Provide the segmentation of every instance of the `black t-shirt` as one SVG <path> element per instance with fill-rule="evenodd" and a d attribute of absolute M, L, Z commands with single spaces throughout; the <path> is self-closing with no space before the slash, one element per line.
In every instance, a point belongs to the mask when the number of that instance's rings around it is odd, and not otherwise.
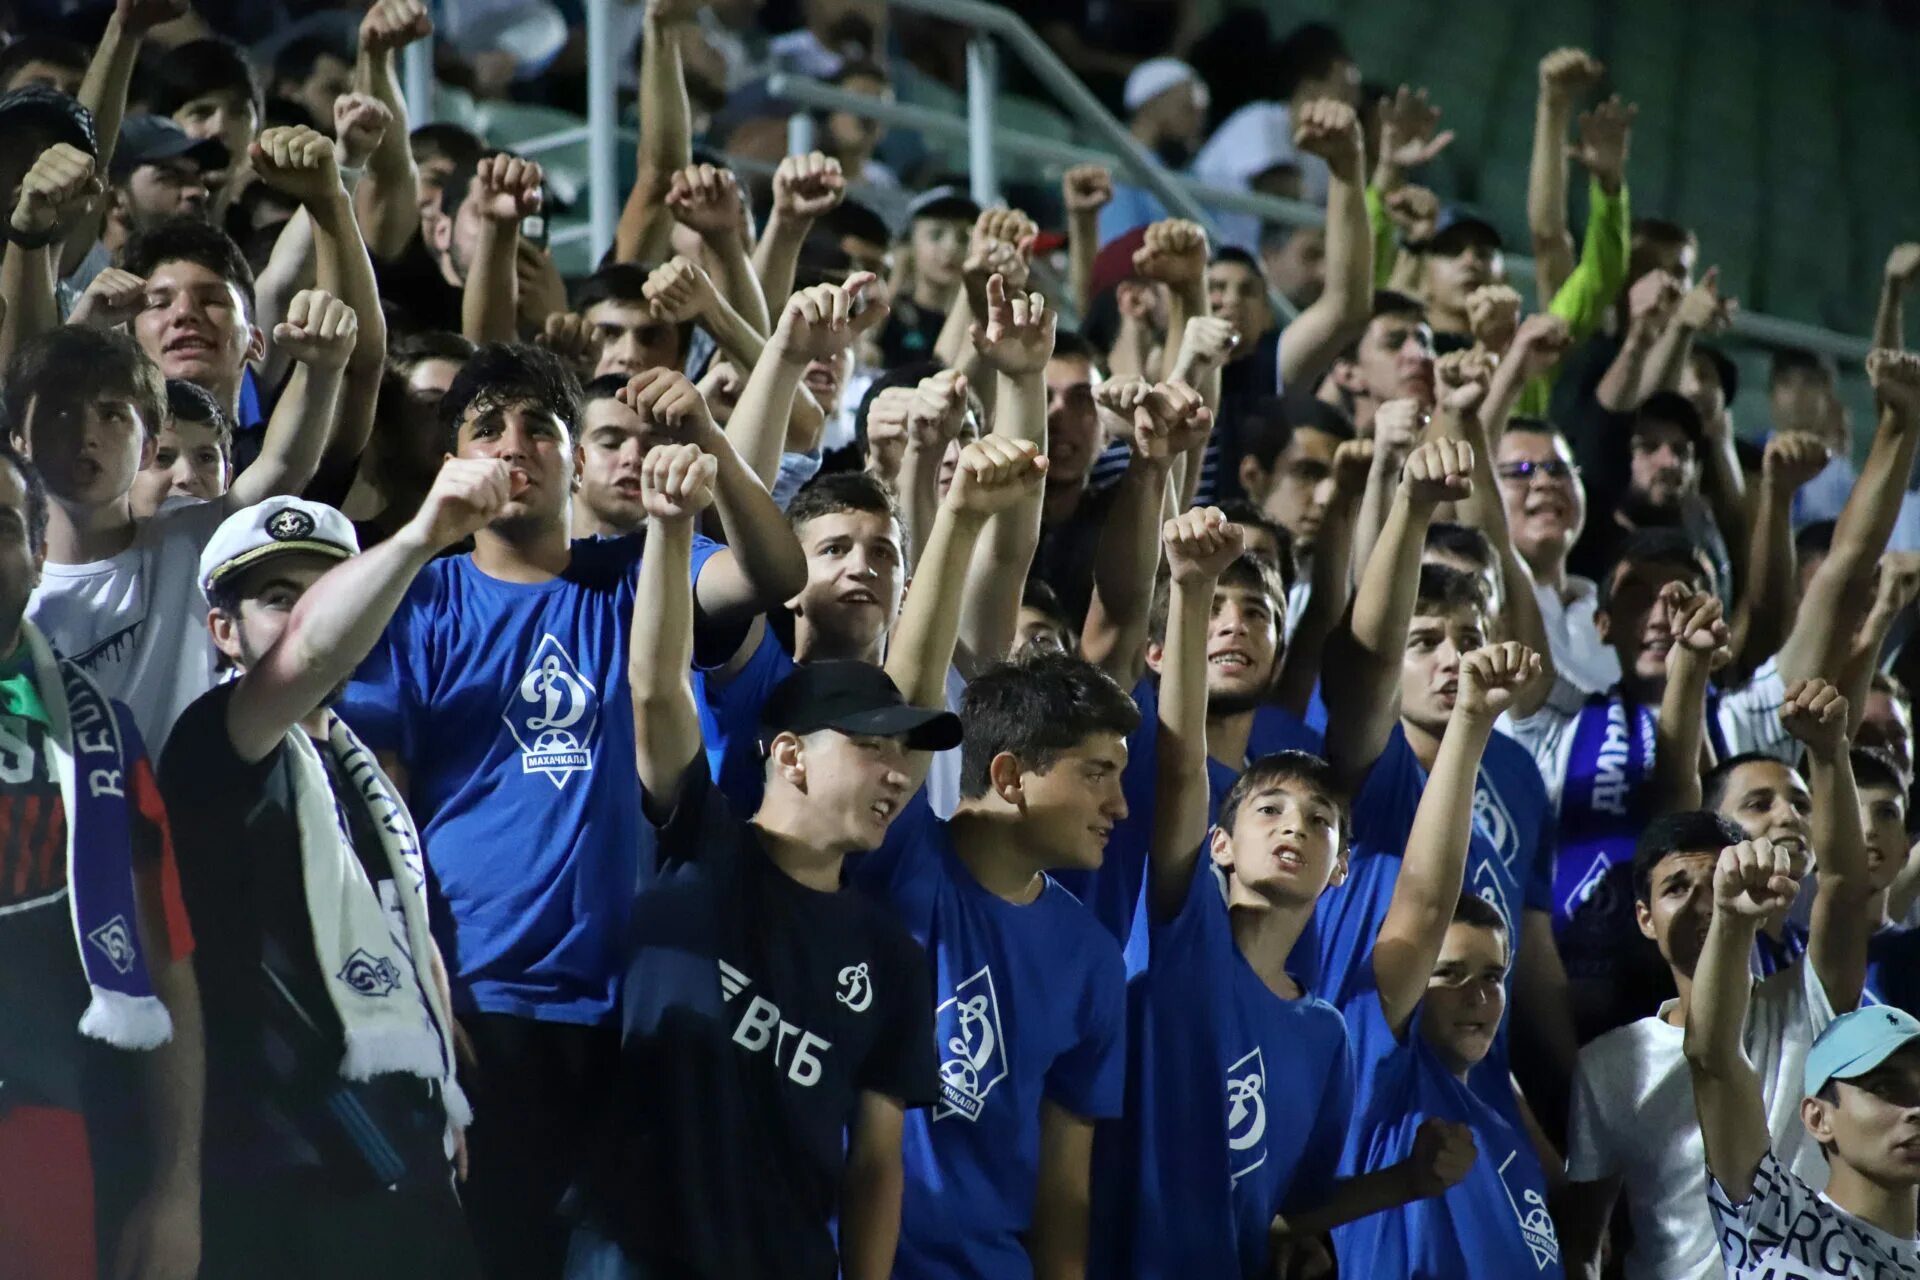
<path fill-rule="evenodd" d="M 446 282 L 439 263 L 425 245 L 417 230 L 400 254 L 393 260 L 375 262 L 376 274 L 383 302 L 398 311 L 407 328 L 417 330 L 460 332 L 462 328 L 462 290 Z"/>
<path fill-rule="evenodd" d="M 654 829 L 657 852 L 634 903 L 623 986 L 621 1059 L 609 1111 L 584 1179 L 582 1206 L 596 1227 L 660 1274 L 728 1280 L 833 1280 L 839 1265 L 829 1224 L 837 1212 L 846 1134 L 864 1091 L 887 1095 L 913 1106 L 931 1105 L 936 1091 L 931 976 L 922 950 L 885 908 L 852 891 L 825 893 L 804 887 L 773 865 L 755 832 L 712 785 L 703 752 L 691 765 L 669 818 Z"/>
<path fill-rule="evenodd" d="M 445 1181 L 444 1110 L 433 1085 L 413 1075 L 388 1074 L 363 1082 L 341 1078 L 344 1034 L 318 964 L 304 889 L 291 765 L 283 745 L 256 764 L 236 755 L 226 725 L 227 705 L 238 684 L 220 685 L 194 702 L 177 721 L 161 760 L 159 785 L 168 804 L 185 902 L 197 939 L 196 968 L 205 1020 L 207 1064 L 205 1159 L 209 1178 L 241 1179 L 295 1169 L 315 1169 L 346 1187 Z M 359 860 L 383 905 L 393 902 L 392 874 L 366 803 L 321 750 Z"/>
<path fill-rule="evenodd" d="M 895 301 L 892 311 L 882 329 L 878 344 L 883 366 L 888 369 L 933 360 L 935 344 L 946 321 L 946 313 L 915 304 L 909 299 L 902 298 Z"/>
<path fill-rule="evenodd" d="M 1108 514 L 1120 486 L 1116 484 L 1102 490 L 1087 492 L 1071 516 L 1057 524 L 1043 525 L 1031 570 L 1054 589 L 1076 626 L 1083 624 L 1091 599 L 1094 563 Z"/>
<path fill-rule="evenodd" d="M 1209 496 L 1215 502 L 1244 497 L 1238 476 L 1238 464 L 1244 452 L 1243 418 L 1264 400 L 1279 395 L 1278 345 L 1281 331 L 1276 327 L 1264 334 L 1244 357 L 1230 362 L 1222 368 L 1220 402 L 1213 434 L 1207 449 L 1214 457 L 1214 486 Z"/>

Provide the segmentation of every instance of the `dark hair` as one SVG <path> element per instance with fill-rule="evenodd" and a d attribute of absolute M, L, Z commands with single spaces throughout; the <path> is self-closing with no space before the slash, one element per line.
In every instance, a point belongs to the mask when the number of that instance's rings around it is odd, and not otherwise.
<path fill-rule="evenodd" d="M 124 331 L 65 325 L 27 339 L 18 346 L 0 383 L 0 413 L 9 439 L 27 435 L 28 406 L 38 397 L 56 394 L 65 399 L 94 390 L 127 394 L 141 414 L 145 435 L 151 438 L 159 432 L 166 415 L 167 396 L 165 380 L 134 339 Z"/>
<path fill-rule="evenodd" d="M 616 262 L 604 264 L 581 282 L 575 291 L 574 309 L 582 315 L 600 303 L 647 309 L 649 305 L 643 290 L 652 270 L 644 264 Z M 679 362 L 683 364 L 691 346 L 695 324 L 692 320 L 675 325 L 677 335 Z"/>
<path fill-rule="evenodd" d="M 1098 368 L 1104 365 L 1103 356 L 1093 342 L 1076 330 L 1062 327 L 1056 331 L 1054 348 L 1052 354 L 1053 359 L 1082 359 Z"/>
<path fill-rule="evenodd" d="M 843 471 L 820 474 L 798 491 L 787 510 L 788 523 L 796 532 L 808 522 L 828 515 L 852 512 L 862 512 L 886 516 L 900 528 L 903 548 L 911 563 L 911 549 L 904 545 L 908 536 L 905 522 L 893 491 L 886 483 L 866 471 Z"/>
<path fill-rule="evenodd" d="M 619 392 L 627 386 L 630 380 L 626 374 L 610 373 L 593 378 L 582 387 L 580 402 L 583 412 L 587 406 L 598 401 L 617 398 Z"/>
<path fill-rule="evenodd" d="M 12 465 L 21 478 L 26 504 L 24 513 L 30 549 L 37 556 L 43 553 L 46 545 L 49 516 L 49 499 L 43 478 L 34 465 L 16 449 L 9 438 L 0 438 L 0 460 Z"/>
<path fill-rule="evenodd" d="M 1284 780 L 1296 780 L 1321 793 L 1332 803 L 1338 814 L 1338 845 L 1344 845 L 1350 829 L 1349 798 L 1332 767 L 1324 758 L 1302 751 L 1286 750 L 1262 756 L 1253 761 L 1235 782 L 1219 809 L 1217 824 L 1227 835 L 1232 835 L 1239 810 L 1249 797 Z"/>
<path fill-rule="evenodd" d="M 1426 549 L 1441 551 L 1483 567 L 1494 565 L 1494 551 L 1488 535 L 1479 528 L 1446 521 L 1435 521 L 1429 524 L 1424 544 Z"/>
<path fill-rule="evenodd" d="M 1792 772 L 1797 772 L 1792 765 L 1769 753 L 1756 751 L 1737 753 L 1717 763 L 1702 777 L 1702 806 L 1717 813 L 1725 799 L 1734 772 L 1745 765 L 1761 763 L 1773 764 Z"/>
<path fill-rule="evenodd" d="M 0 48 L 0 87 L 27 65 L 34 62 L 50 63 L 61 67 L 85 71 L 89 64 L 90 56 L 87 50 L 75 41 L 58 36 L 30 32 L 18 36 Z"/>
<path fill-rule="evenodd" d="M 1650 903 L 1653 872 L 1661 860 L 1676 853 L 1708 853 L 1717 856 L 1722 849 L 1739 843 L 1746 838 L 1741 828 L 1717 813 L 1705 809 L 1660 815 L 1651 821 L 1643 831 L 1637 843 L 1632 862 L 1632 879 L 1636 900 Z"/>
<path fill-rule="evenodd" d="M 1808 349 L 1796 347 L 1783 347 L 1773 350 L 1769 374 L 1769 389 L 1775 386 L 1789 373 L 1810 373 L 1829 387 L 1837 383 L 1837 369 L 1832 359 Z"/>
<path fill-rule="evenodd" d="M 990 770 L 994 758 L 1003 752 L 1015 755 L 1025 770 L 1043 772 L 1092 734 L 1105 732 L 1127 737 L 1139 724 L 1140 712 L 1127 692 L 1106 672 L 1078 657 L 1047 653 L 1017 663 L 1003 662 L 974 677 L 967 685 L 960 712 L 965 731 L 961 751 L 960 796 L 970 799 L 985 794 L 991 785 Z"/>
<path fill-rule="evenodd" d="M 122 249 L 120 267 L 141 278 L 150 277 L 161 264 L 178 261 L 193 263 L 214 272 L 236 288 L 245 300 L 249 321 L 253 315 L 255 299 L 255 276 L 240 246 L 226 232 L 192 215 L 173 217 L 134 234 Z"/>
<path fill-rule="evenodd" d="M 424 330 L 396 338 L 388 345 L 387 362 L 390 368 L 410 373 L 419 365 L 429 360 L 443 360 L 463 364 L 476 353 L 476 345 L 462 334 L 441 330 Z"/>
<path fill-rule="evenodd" d="M 577 378 L 559 358 L 545 348 L 529 344 L 495 342 L 480 346 L 461 368 L 440 403 L 438 411 L 449 452 L 457 452 L 459 426 L 470 411 L 479 412 L 506 405 L 525 404 L 553 414 L 563 422 L 570 436 L 576 434 L 581 408 L 581 392 Z"/>
<path fill-rule="evenodd" d="M 273 73 L 277 80 L 303 81 L 309 77 L 322 57 L 331 56 L 351 65 L 354 55 L 338 41 L 316 33 L 309 33 L 292 38 L 282 45 L 273 62 Z"/>
<path fill-rule="evenodd" d="M 1566 433 L 1560 426 L 1545 418 L 1517 415 L 1509 418 L 1502 434 L 1521 433 L 1533 434 L 1567 440 Z"/>
<path fill-rule="evenodd" d="M 1286 101 L 1304 81 L 1327 76 L 1338 63 L 1355 61 L 1348 47 L 1335 28 L 1326 23 L 1315 21 L 1297 26 L 1276 42 L 1267 58 L 1273 98 Z"/>
<path fill-rule="evenodd" d="M 257 72 L 239 44 L 223 38 L 211 37 L 190 41 L 166 50 L 151 45 L 141 61 L 139 90 L 133 95 L 155 114 L 170 116 L 188 102 L 215 92 L 237 92 L 259 109 L 265 96 Z"/>
<path fill-rule="evenodd" d="M 1370 320 L 1391 315 L 1407 315 L 1416 316 L 1423 320 L 1426 318 L 1426 305 L 1419 298 L 1401 291 L 1390 289 L 1376 289 L 1372 296 Z"/>
<path fill-rule="evenodd" d="M 230 442 L 232 429 L 231 423 L 212 394 L 196 384 L 180 379 L 169 379 L 165 381 L 168 415 L 174 419 L 202 424 L 213 430 L 224 450 Z"/>
<path fill-rule="evenodd" d="M 1075 629 L 1057 592 L 1045 579 L 1030 573 L 1022 587 L 1021 607 L 1033 609 L 1046 614 L 1069 630 Z"/>
<path fill-rule="evenodd" d="M 275 94 L 268 97 L 263 107 L 260 125 L 262 131 L 268 128 L 302 126 L 324 133 L 330 133 L 332 129 L 331 121 L 322 122 L 301 102 L 285 96 Z M 254 183 L 249 189 L 264 187 L 264 183 Z"/>
<path fill-rule="evenodd" d="M 1632 219 L 1630 230 L 1631 239 L 1683 246 L 1697 244 L 1697 238 L 1691 229 L 1673 220 L 1649 216 L 1640 216 Z"/>
<path fill-rule="evenodd" d="M 1288 586 L 1278 567 L 1269 565 L 1260 557 L 1243 553 L 1223 569 L 1216 583 L 1216 588 L 1241 588 L 1259 591 L 1269 598 L 1277 634 L 1284 642 L 1284 621 L 1288 600 Z M 1164 644 L 1171 606 L 1169 578 L 1162 572 L 1156 581 L 1149 617 L 1149 640 L 1155 644 Z"/>
<path fill-rule="evenodd" d="M 1830 552 L 1837 524 L 1834 520 L 1820 520 L 1803 526 L 1793 535 L 1796 559 L 1815 554 L 1824 555 Z"/>
<path fill-rule="evenodd" d="M 476 134 L 462 126 L 449 122 L 434 122 L 421 125 L 410 132 L 409 139 L 416 160 L 451 159 L 457 166 L 463 163 L 477 165 L 478 160 L 488 153 L 487 144 Z"/>
<path fill-rule="evenodd" d="M 1351 418 L 1339 408 L 1311 396 L 1259 396 L 1245 408 L 1235 423 L 1241 456 L 1251 456 L 1265 470 L 1271 470 L 1290 443 L 1296 430 L 1307 429 L 1318 431 L 1340 441 L 1354 439 L 1355 431 Z"/>
<path fill-rule="evenodd" d="M 1290 592 L 1294 582 L 1293 547 L 1292 535 L 1283 525 L 1267 516 L 1262 509 L 1247 498 L 1225 499 L 1218 505 L 1228 520 L 1245 528 L 1259 530 L 1274 539 L 1280 560 L 1274 567 Z"/>
<path fill-rule="evenodd" d="M 1645 399 L 1633 414 L 1631 434 L 1637 434 L 1641 424 L 1651 421 L 1671 424 L 1678 427 L 1696 447 L 1704 440 L 1704 425 L 1698 409 L 1688 398 L 1673 391 L 1657 391 Z"/>
<path fill-rule="evenodd" d="M 1215 249 L 1208 265 L 1233 264 L 1244 267 L 1252 272 L 1264 283 L 1267 278 L 1265 268 L 1258 258 L 1243 248 L 1235 245 L 1222 245 Z"/>
<path fill-rule="evenodd" d="M 1895 791 L 1901 799 L 1903 812 L 1906 806 L 1908 785 L 1903 772 L 1894 757 L 1886 751 L 1872 747 L 1854 747 L 1848 752 L 1857 788 L 1876 787 Z"/>
<path fill-rule="evenodd" d="M 1469 573 L 1444 565 L 1423 562 L 1419 568 L 1415 608 L 1416 614 L 1449 614 L 1459 610 L 1471 609 L 1485 615 L 1490 611 L 1484 580 L 1477 574 Z"/>
<path fill-rule="evenodd" d="M 1457 901 L 1451 918 L 1452 922 L 1495 931 L 1506 939 L 1507 950 L 1511 955 L 1512 945 L 1506 920 L 1497 907 L 1477 894 L 1469 890 L 1463 892 Z"/>
<path fill-rule="evenodd" d="M 1701 589 L 1712 590 L 1715 585 L 1715 572 L 1703 549 L 1685 531 L 1672 527 L 1649 527 L 1630 534 L 1620 551 L 1612 569 L 1599 584 L 1597 608 L 1609 609 L 1616 583 L 1632 566 L 1651 563 L 1683 566 L 1696 575 Z"/>

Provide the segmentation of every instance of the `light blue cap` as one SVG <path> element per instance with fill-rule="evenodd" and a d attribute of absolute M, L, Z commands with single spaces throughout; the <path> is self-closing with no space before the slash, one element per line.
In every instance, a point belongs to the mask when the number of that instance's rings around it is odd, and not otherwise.
<path fill-rule="evenodd" d="M 1818 1037 L 1808 1053 L 1804 1074 L 1805 1096 L 1818 1094 L 1832 1080 L 1853 1078 L 1871 1071 L 1904 1046 L 1920 1041 L 1920 1022 L 1902 1010 L 1882 1005 L 1874 1005 L 1839 1016 Z"/>

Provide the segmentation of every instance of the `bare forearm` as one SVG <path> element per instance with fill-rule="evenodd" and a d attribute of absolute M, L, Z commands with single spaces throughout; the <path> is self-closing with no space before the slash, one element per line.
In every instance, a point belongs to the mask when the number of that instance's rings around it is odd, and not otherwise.
<path fill-rule="evenodd" d="M 393 117 L 367 164 L 367 174 L 355 194 L 359 221 L 370 253 L 383 261 L 398 258 L 419 226 L 418 171 L 410 146 L 410 123 L 391 51 L 362 55 L 355 66 L 355 89 L 379 100 Z"/>
<path fill-rule="evenodd" d="M 979 516 L 943 505 L 936 517 L 928 545 L 922 555 L 916 589 L 911 592 L 889 643 L 886 669 L 909 703 L 924 706 L 944 705 L 946 675 L 958 641 L 961 587 L 984 525 Z"/>
<path fill-rule="evenodd" d="M 519 234 L 518 223 L 502 223 L 489 220 L 482 227 L 476 257 L 469 271 L 462 298 L 462 332 L 469 340 L 478 343 L 513 341 L 517 337 L 518 281 L 515 264 Z"/>
<path fill-rule="evenodd" d="M 677 791 L 681 776 L 700 748 L 700 731 L 690 683 L 693 654 L 693 591 L 690 583 L 692 520 L 663 520 L 654 516 L 648 520 L 647 553 L 641 558 L 628 660 L 630 689 L 636 718 L 638 774 L 647 795 L 665 799 Z"/>
<path fill-rule="evenodd" d="M 1875 349 L 1904 350 L 1903 287 L 1894 279 L 1884 278 L 1874 321 L 1872 345 Z"/>
<path fill-rule="evenodd" d="M 1305 717 L 1321 671 L 1328 639 L 1347 607 L 1351 577 L 1351 561 L 1356 520 L 1356 504 L 1338 492 L 1326 507 L 1309 570 L 1309 598 L 1287 642 L 1282 668 L 1275 686 L 1274 702 L 1297 716 Z"/>
<path fill-rule="evenodd" d="M 805 362 L 789 353 L 777 337 L 763 348 L 759 359 L 749 366 L 751 371 L 725 431 L 739 456 L 770 492 L 777 477 L 783 448 Z"/>
<path fill-rule="evenodd" d="M 908 568 L 909 576 L 918 571 L 918 564 L 929 539 L 940 505 L 938 481 L 944 450 L 923 449 L 910 440 L 903 457 L 897 488 L 904 522 L 910 543 Z"/>
<path fill-rule="evenodd" d="M 177 960 L 157 967 L 152 976 L 156 992 L 167 1008 L 173 1029 L 171 1039 L 146 1055 L 142 1074 L 153 1150 L 152 1188 L 195 1194 L 200 1184 L 201 1146 L 205 1072 L 204 1030 L 197 985 L 190 960 Z"/>
<path fill-rule="evenodd" d="M 1403 490 L 1394 496 L 1375 551 L 1363 569 L 1353 609 L 1352 632 L 1364 650 L 1377 656 L 1398 655 L 1409 624 L 1417 592 L 1418 566 L 1427 527 L 1432 517 L 1432 507 L 1414 505 Z"/>
<path fill-rule="evenodd" d="M 1696 335 L 1695 330 L 1676 321 L 1669 323 L 1653 346 L 1641 370 L 1636 404 L 1641 403 L 1657 392 L 1677 390 Z"/>
<path fill-rule="evenodd" d="M 1684 650 L 1676 657 L 1663 694 L 1655 734 L 1654 777 L 1658 812 L 1666 813 L 1699 809 L 1702 797 L 1700 767 L 1709 668 L 1705 656 Z"/>
<path fill-rule="evenodd" d="M 1786 638 L 1788 625 L 1795 613 L 1797 573 L 1790 521 L 1792 493 L 1763 474 L 1753 504 L 1752 524 L 1748 536 L 1749 573 L 1741 615 L 1745 625 L 1737 658 L 1742 670 L 1751 672 L 1778 651 Z"/>
<path fill-rule="evenodd" d="M 1697 962 L 1683 1046 L 1687 1061 L 1697 1070 L 1721 1079 L 1751 1069 L 1746 1060 L 1743 1035 L 1752 982 L 1750 960 L 1757 928 L 1753 921 L 1716 908 Z"/>
<path fill-rule="evenodd" d="M 1079 212 L 1069 213 L 1068 232 L 1070 285 L 1079 313 L 1085 316 L 1092 302 L 1091 287 L 1094 263 L 1099 247 L 1098 224 L 1098 210 Z"/>
<path fill-rule="evenodd" d="M 717 464 L 715 505 L 726 540 L 742 572 L 760 599 L 784 600 L 805 584 L 807 577 L 806 559 L 788 522 L 764 484 L 723 437 L 712 450 Z"/>
<path fill-rule="evenodd" d="M 78 95 L 78 101 L 92 113 L 98 145 L 96 173 L 108 172 L 125 114 L 131 80 L 143 41 L 142 37 L 127 33 L 117 13 L 109 18 L 105 31 L 85 73 Z"/>
<path fill-rule="evenodd" d="M 1527 198 L 1528 222 L 1535 255 L 1536 297 L 1539 308 L 1547 309 L 1574 267 L 1573 243 L 1567 219 L 1567 161 L 1566 136 L 1570 113 L 1569 105 L 1545 91 L 1538 97 Z"/>
<path fill-rule="evenodd" d="M 841 1272 L 845 1280 L 890 1280 L 897 1248 L 904 1180 L 903 1168 L 897 1156 L 891 1161 L 874 1160 L 849 1164 L 842 1222 Z"/>
<path fill-rule="evenodd" d="M 1119 634 L 1144 633 L 1159 555 L 1161 515 L 1168 489 L 1168 470 L 1163 461 L 1135 456 L 1118 484 L 1094 557 L 1093 582 L 1111 630 Z"/>
<path fill-rule="evenodd" d="M 715 284 L 721 296 L 738 314 L 745 323 L 759 333 L 766 333 L 769 329 L 768 302 L 744 240 L 736 234 L 707 240 L 707 246 L 721 268 Z"/>
<path fill-rule="evenodd" d="M 664 204 L 671 175 L 691 163 L 691 112 L 686 90 L 677 25 L 660 23 L 650 18 L 645 22 L 640 70 L 640 128 L 637 157 L 637 181 L 631 188 L 615 233 L 615 256 L 617 261 L 634 262 L 663 257 L 672 226 Z"/>
<path fill-rule="evenodd" d="M 1651 352 L 1653 338 L 1637 325 L 1630 328 L 1627 338 L 1614 362 L 1607 369 L 1596 389 L 1596 400 L 1610 413 L 1624 413 L 1636 408 L 1644 369 Z"/>
<path fill-rule="evenodd" d="M 1380 539 L 1393 502 L 1398 482 L 1397 466 L 1388 466 L 1376 453 L 1376 461 L 1369 471 L 1355 519 L 1350 580 L 1357 584 L 1371 560 L 1374 548 Z"/>
<path fill-rule="evenodd" d="M 340 401 L 345 371 L 298 363 L 267 424 L 259 456 L 233 482 L 223 499 L 229 510 L 237 510 L 275 495 L 299 493 L 312 479 L 326 446 Z"/>
<path fill-rule="evenodd" d="M 1314 1209 L 1275 1218 L 1274 1230 L 1279 1236 L 1314 1237 L 1350 1222 L 1407 1204 L 1415 1198 L 1404 1165 L 1397 1164 L 1365 1174 L 1334 1180 L 1326 1198 Z"/>
<path fill-rule="evenodd" d="M 765 301 L 770 311 L 777 311 L 793 292 L 799 255 L 811 227 L 810 222 L 789 219 L 776 212 L 770 218 L 754 250 L 753 263 Z"/>
<path fill-rule="evenodd" d="M 9 243 L 0 262 L 0 299 L 4 299 L 5 312 L 0 321 L 0 361 L 9 360 L 25 341 L 56 329 L 60 323 L 54 284 L 53 246 L 28 249 Z"/>

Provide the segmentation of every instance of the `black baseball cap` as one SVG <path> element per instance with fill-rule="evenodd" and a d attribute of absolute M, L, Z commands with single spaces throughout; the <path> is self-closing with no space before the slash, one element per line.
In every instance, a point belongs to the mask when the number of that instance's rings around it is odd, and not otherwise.
<path fill-rule="evenodd" d="M 1475 244 L 1485 244 L 1496 250 L 1504 250 L 1504 244 L 1500 232 L 1491 222 L 1462 206 L 1452 206 L 1444 211 L 1439 219 L 1434 233 L 1423 247 L 1426 252 L 1449 255 Z"/>
<path fill-rule="evenodd" d="M 116 179 L 124 178 L 143 165 L 183 156 L 196 162 L 204 173 L 226 169 L 230 159 L 227 147 L 217 138 L 194 139 L 170 118 L 154 115 L 132 115 L 125 120 L 110 164 L 111 174 Z"/>
<path fill-rule="evenodd" d="M 69 143 L 92 157 L 98 154 L 93 116 L 87 107 L 68 95 L 46 86 L 29 86 L 0 95 L 0 138 L 11 139 L 25 137 L 34 138 L 37 150 L 59 143 Z"/>
<path fill-rule="evenodd" d="M 847 734 L 902 738 L 909 749 L 935 751 L 959 746 L 962 736 L 961 720 L 951 712 L 914 706 L 906 702 L 899 689 L 881 668 L 858 660 L 831 660 L 801 664 L 773 688 L 761 711 L 761 738 L 764 743 L 783 731 L 802 735 L 828 729 Z"/>
<path fill-rule="evenodd" d="M 1712 364 L 1716 371 L 1726 403 L 1730 406 L 1736 400 L 1739 388 L 1739 368 L 1727 353 L 1716 347 L 1704 344 L 1695 344 L 1693 350 Z"/>
<path fill-rule="evenodd" d="M 902 225 L 902 235 L 919 218 L 934 218 L 964 220 L 970 223 L 977 219 L 982 211 L 980 205 L 958 186 L 949 184 L 932 187 L 913 200 L 908 207 Z"/>
<path fill-rule="evenodd" d="M 1637 433 L 1642 423 L 1651 421 L 1670 423 L 1680 429 L 1697 448 L 1705 441 L 1705 430 L 1698 408 L 1686 397 L 1674 391 L 1659 391 L 1648 397 L 1635 412 L 1633 420 L 1633 432 Z"/>

